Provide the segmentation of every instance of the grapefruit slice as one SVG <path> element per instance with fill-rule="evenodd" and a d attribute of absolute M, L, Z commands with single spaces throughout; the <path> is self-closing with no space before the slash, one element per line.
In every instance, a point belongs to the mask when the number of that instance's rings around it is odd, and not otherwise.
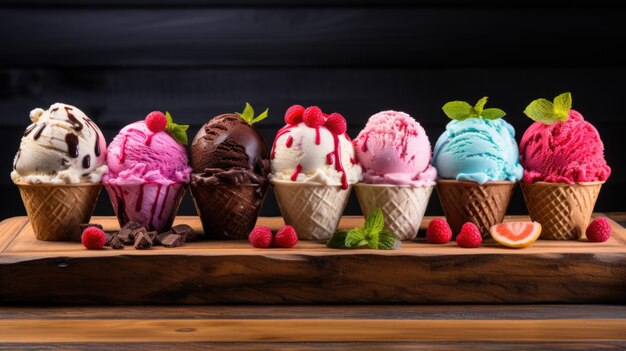
<path fill-rule="evenodd" d="M 491 236 L 501 245 L 512 248 L 523 248 L 529 246 L 537 240 L 541 232 L 541 224 L 537 222 L 508 222 L 495 225 L 490 228 Z"/>

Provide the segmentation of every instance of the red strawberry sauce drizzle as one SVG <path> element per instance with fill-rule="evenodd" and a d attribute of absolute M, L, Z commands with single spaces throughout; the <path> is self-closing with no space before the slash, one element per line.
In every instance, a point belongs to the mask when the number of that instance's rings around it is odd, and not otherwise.
<path fill-rule="evenodd" d="M 125 150 L 129 132 L 134 131 L 136 131 L 142 133 L 146 137 L 145 141 L 145 145 L 149 146 L 151 143 L 153 137 L 156 133 L 149 134 L 147 135 L 142 131 L 138 129 L 132 128 L 129 128 L 124 136 L 120 152 L 119 160 L 122 164 L 125 160 Z"/>
<path fill-rule="evenodd" d="M 286 142 L 286 147 L 289 148 L 292 146 L 293 140 L 293 138 L 290 134 Z"/>
<path fill-rule="evenodd" d="M 302 165 L 298 164 L 291 177 L 292 182 L 293 181 L 296 181 L 299 174 L 301 173 L 302 169 Z"/>
<path fill-rule="evenodd" d="M 319 127 L 317 127 L 315 128 L 316 132 L 316 145 L 320 145 L 321 141 L 320 131 Z"/>
<path fill-rule="evenodd" d="M 289 132 L 292 128 L 296 127 L 296 125 L 286 125 L 278 131 L 276 136 L 273 142 L 272 148 L 270 156 L 270 159 L 274 159 L 275 157 L 275 153 L 276 143 L 279 138 L 283 135 Z"/>

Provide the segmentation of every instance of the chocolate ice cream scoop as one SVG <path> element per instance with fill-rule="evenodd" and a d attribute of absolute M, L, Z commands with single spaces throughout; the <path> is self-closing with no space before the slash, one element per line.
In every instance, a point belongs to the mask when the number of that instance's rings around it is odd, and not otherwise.
<path fill-rule="evenodd" d="M 191 164 L 194 174 L 192 181 L 200 181 L 212 184 L 226 183 L 239 185 L 249 183 L 259 184 L 267 182 L 267 176 L 270 172 L 268 147 L 260 134 L 237 114 L 223 114 L 212 119 L 202 127 L 194 139 L 191 146 Z"/>

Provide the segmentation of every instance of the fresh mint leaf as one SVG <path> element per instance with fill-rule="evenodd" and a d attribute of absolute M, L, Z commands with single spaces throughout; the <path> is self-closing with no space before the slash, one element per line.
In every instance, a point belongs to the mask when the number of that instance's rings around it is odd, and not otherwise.
<path fill-rule="evenodd" d="M 444 112 L 450 119 L 457 120 L 464 120 L 470 117 L 472 110 L 472 106 L 468 103 L 464 101 L 452 101 L 445 104 L 442 108 Z"/>
<path fill-rule="evenodd" d="M 350 230 L 347 235 L 345 240 L 345 244 L 347 248 L 357 248 L 369 245 L 367 238 L 367 232 L 362 228 L 355 228 Z"/>
<path fill-rule="evenodd" d="M 166 132 L 179 143 L 184 145 L 188 145 L 188 139 L 186 131 L 187 131 L 190 125 L 179 125 L 173 122 L 173 119 L 170 113 L 166 111 L 166 114 L 165 114 L 167 122 L 166 127 Z"/>
<path fill-rule="evenodd" d="M 478 100 L 479 101 L 475 104 L 474 108 L 477 113 L 478 116 L 481 116 L 481 112 L 482 112 L 486 103 L 488 99 L 488 97 L 486 96 L 482 98 Z"/>
<path fill-rule="evenodd" d="M 237 116 L 238 115 L 245 121 L 250 125 L 252 125 L 265 119 L 268 115 L 268 109 L 267 109 L 262 113 L 259 116 L 255 117 L 255 113 L 254 110 L 250 104 L 246 102 L 246 105 L 242 113 L 236 112 Z"/>
<path fill-rule="evenodd" d="M 266 108 L 266 110 L 258 116 L 251 120 L 250 125 L 251 123 L 251 125 L 261 121 L 267 118 L 269 109 Z"/>
<path fill-rule="evenodd" d="M 483 110 L 481 114 L 481 115 L 484 119 L 493 120 L 501 118 L 505 116 L 506 114 L 504 111 L 498 108 L 488 108 L 484 110 Z"/>
<path fill-rule="evenodd" d="M 561 94 L 554 98 L 553 104 L 555 113 L 559 118 L 562 122 L 566 121 L 569 115 L 569 111 L 571 110 L 572 106 L 572 97 L 570 92 L 566 92 Z"/>
<path fill-rule="evenodd" d="M 524 112 L 528 117 L 535 121 L 547 124 L 553 124 L 560 118 L 554 114 L 554 107 L 553 103 L 545 99 L 541 98 L 533 101 L 527 106 Z"/>
<path fill-rule="evenodd" d="M 384 216 L 380 208 L 376 208 L 375 210 L 370 213 L 367 217 L 364 227 L 365 232 L 369 235 L 375 234 L 376 235 L 382 231 L 384 227 Z"/>
<path fill-rule="evenodd" d="M 378 248 L 383 250 L 398 249 L 401 245 L 401 241 L 393 234 L 387 230 L 383 230 L 379 235 L 379 241 Z"/>
<path fill-rule="evenodd" d="M 327 247 L 332 248 L 344 249 L 347 248 L 345 244 L 345 241 L 349 231 L 347 230 L 339 230 L 333 234 L 327 242 L 326 245 Z"/>

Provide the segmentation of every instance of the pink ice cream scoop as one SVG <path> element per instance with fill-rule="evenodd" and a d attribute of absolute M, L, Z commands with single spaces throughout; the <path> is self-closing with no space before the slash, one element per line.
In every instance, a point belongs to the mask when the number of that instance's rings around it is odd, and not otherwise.
<path fill-rule="evenodd" d="M 109 174 L 102 178 L 121 226 L 130 221 L 135 221 L 151 230 L 164 231 L 170 228 L 190 177 L 191 169 L 188 164 L 188 155 L 185 147 L 164 130 L 154 132 L 149 129 L 145 121 L 138 121 L 123 128 L 110 144 L 107 150 L 107 164 L 109 168 Z"/>
<path fill-rule="evenodd" d="M 436 169 L 430 165 L 432 153 L 430 141 L 422 126 L 406 113 L 394 111 L 382 111 L 370 117 L 365 127 L 353 141 L 358 163 L 362 166 L 364 173 L 364 182 L 371 184 L 383 184 L 416 186 L 433 185 L 437 176 Z"/>
<path fill-rule="evenodd" d="M 520 144 L 520 162 L 524 169 L 524 175 L 522 181 L 526 183 L 531 183 L 539 181 L 571 184 L 583 182 L 606 181 L 612 171 L 604 159 L 604 146 L 596 129 L 591 124 L 584 120 L 583 116 L 575 110 L 570 110 L 568 118 L 565 122 L 558 122 L 551 124 L 545 124 L 538 122 L 533 123 L 526 131 L 522 137 Z"/>

